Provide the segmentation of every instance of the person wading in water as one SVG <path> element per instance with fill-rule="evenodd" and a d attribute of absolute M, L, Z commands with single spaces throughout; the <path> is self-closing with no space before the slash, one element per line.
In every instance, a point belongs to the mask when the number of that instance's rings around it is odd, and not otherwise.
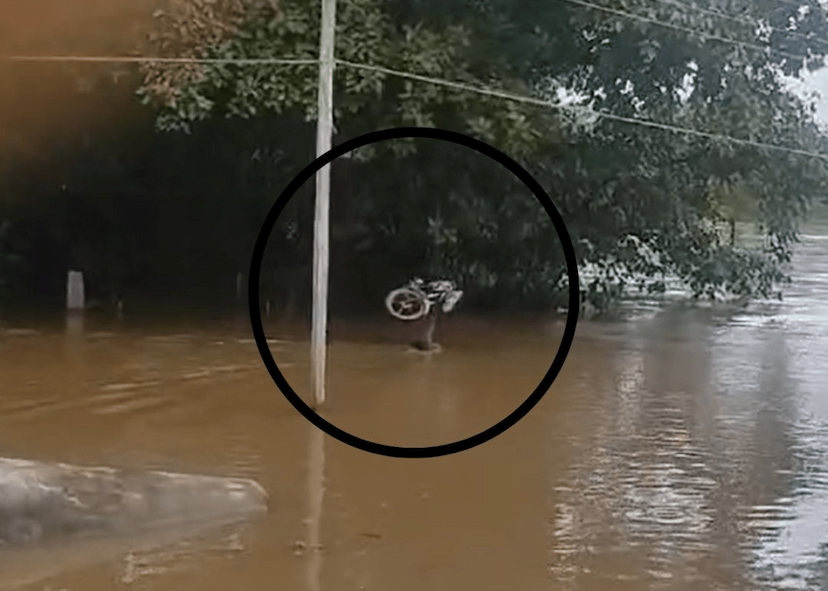
<path fill-rule="evenodd" d="M 432 306 L 427 317 L 427 322 L 423 338 L 412 342 L 412 347 L 417 350 L 422 351 L 436 351 L 440 349 L 440 345 L 433 341 L 433 337 L 436 327 L 437 319 L 439 312 L 439 308 L 436 306 Z"/>
<path fill-rule="evenodd" d="M 435 352 L 440 350 L 440 345 L 434 342 L 434 334 L 440 313 L 448 313 L 453 309 L 464 293 L 450 280 L 435 280 L 427 282 L 419 278 L 415 278 L 404 287 L 391 292 L 386 301 L 387 308 L 396 318 L 404 320 L 416 320 L 425 316 L 426 320 L 422 338 L 414 341 L 411 346 L 416 350 L 426 352 Z"/>

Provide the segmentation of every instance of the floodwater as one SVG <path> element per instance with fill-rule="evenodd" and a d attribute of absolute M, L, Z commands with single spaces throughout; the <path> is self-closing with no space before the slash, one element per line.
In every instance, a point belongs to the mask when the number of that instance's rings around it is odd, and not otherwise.
<path fill-rule="evenodd" d="M 55 550 L 32 555 L 12 575 L 0 565 L 0 587 L 86 591 L 135 588 L 191 591 L 280 588 L 298 591 L 397 590 L 705 590 L 828 589 L 828 271 L 828 238 L 808 232 L 795 262 L 796 280 L 784 302 L 762 302 L 743 309 L 638 302 L 621 322 L 582 322 L 562 374 L 536 408 L 502 436 L 464 453 L 435 459 L 393 459 L 358 451 L 314 429 L 281 395 L 265 369 L 243 316 L 229 322 L 136 319 L 127 314 L 122 323 L 88 316 L 82 325 L 4 317 L 0 326 L 0 456 L 91 465 L 131 466 L 256 479 L 270 494 L 270 513 L 256 522 L 137 548 L 93 548 L 85 553 Z M 404 344 L 409 335 L 391 320 L 348 324 L 334 318 L 325 418 L 354 436 L 389 445 L 430 446 L 469 437 L 506 417 L 531 393 L 555 356 L 562 327 L 560 320 L 475 320 L 464 317 L 461 308 L 437 330 L 444 351 L 430 356 L 409 351 Z M 266 325 L 272 355 L 295 392 L 308 399 L 308 347 L 297 327 Z"/>

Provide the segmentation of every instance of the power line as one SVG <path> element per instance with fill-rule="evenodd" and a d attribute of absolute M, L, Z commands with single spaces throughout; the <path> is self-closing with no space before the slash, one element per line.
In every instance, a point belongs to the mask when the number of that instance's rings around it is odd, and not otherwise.
<path fill-rule="evenodd" d="M 808 0 L 776 0 L 781 3 L 789 5 L 793 7 L 800 8 L 804 7 L 808 5 Z"/>
<path fill-rule="evenodd" d="M 700 31 L 691 28 L 664 22 L 624 11 L 602 6 L 581 0 L 561 0 L 561 1 L 626 18 L 637 20 L 651 24 L 668 28 L 703 37 L 757 51 L 763 52 L 774 52 L 780 55 L 802 61 L 808 60 L 807 56 L 792 53 L 753 43 L 740 41 L 714 34 Z"/>
<path fill-rule="evenodd" d="M 312 59 L 249 58 L 245 59 L 195 58 L 172 58 L 139 56 L 105 57 L 31 56 L 13 56 L 5 58 L 14 61 L 77 61 L 100 62 L 105 61 L 133 63 L 181 63 L 248 64 L 255 65 L 262 64 L 311 65 L 318 62 Z M 737 40 L 687 27 L 673 24 L 621 10 L 599 5 L 585 0 L 561 0 L 581 7 L 676 30 L 681 32 L 708 38 L 724 43 L 731 44 L 761 52 L 771 51 L 783 56 L 799 60 L 807 60 L 808 56 L 776 49 L 771 46 Z M 758 21 L 732 15 L 725 12 L 692 5 L 676 0 L 651 0 L 654 2 L 707 14 L 749 26 L 757 27 L 761 25 Z M 828 40 L 817 37 L 810 37 L 798 32 L 769 27 L 769 31 L 827 44 Z M 799 7 L 805 4 L 794 0 L 778 0 L 784 3 Z"/>
<path fill-rule="evenodd" d="M 74 58 L 66 56 L 13 56 L 5 58 L 14 61 L 70 61 L 143 63 L 200 63 L 264 65 L 262 64 L 309 65 L 318 63 L 313 59 L 289 59 L 267 58 L 232 59 L 208 58 L 173 58 L 134 56 L 128 57 L 80 57 Z M 762 52 L 774 52 L 780 55 L 802 61 L 807 60 L 808 56 L 776 49 L 771 46 L 737 40 L 687 27 L 676 25 L 651 18 L 581 0 L 560 0 L 582 7 L 675 30 Z M 654 2 L 708 14 L 750 26 L 759 26 L 760 22 L 731 15 L 724 12 L 691 5 L 675 0 L 652 0 Z M 828 40 L 820 38 L 811 38 L 795 31 L 786 31 L 770 27 L 770 32 L 779 32 L 786 35 L 796 36 L 808 41 L 815 41 L 828 44 Z M 802 4 L 794 0 L 790 0 L 786 3 L 797 6 Z"/>
<path fill-rule="evenodd" d="M 646 119 L 616 115 L 609 112 L 576 105 L 561 105 L 552 101 L 520 95 L 492 89 L 488 89 L 467 84 L 410 73 L 378 66 L 357 63 L 336 59 L 337 64 L 352 68 L 379 72 L 394 76 L 457 89 L 517 102 L 561 110 L 575 111 L 590 115 L 596 115 L 605 119 L 667 131 L 737 144 L 750 147 L 772 150 L 820 159 L 828 161 L 828 154 L 793 148 L 738 138 L 730 136 L 662 123 Z"/>
<path fill-rule="evenodd" d="M 747 26 L 755 27 L 766 26 L 769 32 L 800 38 L 806 41 L 813 41 L 828 44 L 828 39 L 817 37 L 810 37 L 797 31 L 789 31 L 766 25 L 757 20 L 733 15 L 723 11 L 706 8 L 689 4 L 675 0 L 651 0 L 654 2 L 714 16 L 732 21 Z M 583 2 L 574 2 L 585 7 L 596 9 L 662 26 L 673 28 L 681 31 L 712 38 L 722 42 L 748 46 L 754 49 L 776 51 L 783 55 L 800 59 L 806 59 L 806 56 L 797 54 L 787 53 L 781 50 L 777 50 L 769 46 L 765 46 L 743 42 L 725 37 L 707 33 L 690 28 L 671 24 L 619 10 Z M 794 0 L 785 3 L 801 7 L 803 4 Z"/>
<path fill-rule="evenodd" d="M 723 11 L 715 10 L 688 4 L 674 0 L 651 0 L 662 4 L 678 7 L 689 10 L 695 10 L 701 13 L 721 18 L 747 26 L 755 27 L 766 26 L 757 20 L 753 19 L 736 16 Z M 789 31 L 775 27 L 767 26 L 770 33 L 776 32 L 788 36 L 800 38 L 806 41 L 816 41 L 821 43 L 828 44 L 828 40 L 817 37 L 810 37 L 797 31 Z"/>
<path fill-rule="evenodd" d="M 10 56 L 4 59 L 11 61 L 32 62 L 83 62 L 106 63 L 183 63 L 216 64 L 263 65 L 313 65 L 318 64 L 319 60 L 314 58 L 308 59 L 251 58 L 241 58 L 237 59 L 227 58 L 173 58 L 136 56 L 132 57 L 126 56 L 122 57 L 114 56 Z"/>
<path fill-rule="evenodd" d="M 695 10 L 701 13 L 719 17 L 749 26 L 757 26 L 760 24 L 757 21 L 732 15 L 725 12 L 687 4 L 683 2 L 679 2 L 674 0 L 652 0 L 652 1 L 666 5 L 675 6 L 685 9 Z"/>
<path fill-rule="evenodd" d="M 827 154 L 750 140 L 668 124 L 641 118 L 620 116 L 609 112 L 576 105 L 562 105 L 553 101 L 427 76 L 379 66 L 335 59 L 336 64 L 355 69 L 378 72 L 388 75 L 422 82 L 506 100 L 564 111 L 577 112 L 627 124 L 636 125 L 687 135 L 691 135 L 745 146 L 828 160 Z M 250 59 L 172 58 L 137 57 L 77 56 L 14 56 L 8 59 L 18 61 L 41 62 L 53 61 L 68 62 L 95 62 L 99 63 L 116 62 L 201 63 L 238 64 L 314 65 L 319 63 L 319 59 L 282 59 L 272 58 Z M 576 2 L 579 0 L 563 0 Z"/>
<path fill-rule="evenodd" d="M 371 65 L 336 59 L 335 63 L 356 69 L 379 72 L 394 76 L 522 103 L 568 111 L 579 112 L 620 122 L 743 145 L 828 160 L 828 155 L 816 152 L 737 138 L 730 136 L 692 129 L 640 118 L 619 116 L 606 111 L 573 105 L 563 105 L 550 101 L 462 83 Z M 65 62 L 130 63 L 187 63 L 255 65 L 319 65 L 319 59 L 249 58 L 175 58 L 135 56 L 12 56 L 6 59 L 14 61 L 42 62 L 51 61 Z M 751 43 L 743 42 L 711 34 L 614 9 L 593 4 L 584 0 L 562 0 L 572 4 L 685 32 L 761 51 L 775 51 L 781 55 L 805 60 L 803 56 Z M 701 9 L 673 0 L 653 0 L 665 4 L 690 8 L 753 24 L 746 20 L 706 9 Z"/>

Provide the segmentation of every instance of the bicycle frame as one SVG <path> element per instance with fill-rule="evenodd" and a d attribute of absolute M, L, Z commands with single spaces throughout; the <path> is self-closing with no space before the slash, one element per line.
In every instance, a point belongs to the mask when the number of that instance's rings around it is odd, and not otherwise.
<path fill-rule="evenodd" d="M 437 280 L 426 283 L 422 278 L 415 278 L 403 286 L 391 291 L 386 298 L 386 308 L 395 318 L 408 321 L 417 320 L 430 314 L 435 305 L 440 304 L 444 313 L 450 312 L 463 295 L 462 291 L 457 289 L 453 282 L 446 280 Z M 411 311 L 411 307 L 416 307 L 416 311 Z M 407 299 L 408 303 L 403 302 Z"/>

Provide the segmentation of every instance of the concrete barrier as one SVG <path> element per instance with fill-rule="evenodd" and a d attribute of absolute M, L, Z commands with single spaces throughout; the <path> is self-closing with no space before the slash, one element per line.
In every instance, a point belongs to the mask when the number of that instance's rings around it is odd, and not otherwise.
<path fill-rule="evenodd" d="M 205 522 L 246 519 L 268 511 L 268 494 L 259 484 L 252 480 L 156 472 L 129 472 L 108 468 L 92 468 L 0 458 L 0 547 L 29 547 L 56 541 L 100 535 L 133 535 L 169 527 L 179 527 Z"/>

